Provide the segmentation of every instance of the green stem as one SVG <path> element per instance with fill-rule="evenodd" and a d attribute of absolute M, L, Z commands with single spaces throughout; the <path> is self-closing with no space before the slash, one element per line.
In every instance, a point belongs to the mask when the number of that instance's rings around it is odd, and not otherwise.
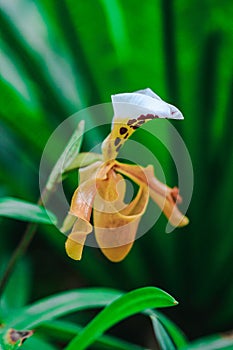
<path fill-rule="evenodd" d="M 24 234 L 23 235 L 18 245 L 15 250 L 10 259 L 3 275 L 1 279 L 0 280 L 0 296 L 2 295 L 5 289 L 7 283 L 13 271 L 16 264 L 26 251 L 35 235 L 38 226 L 39 225 L 35 223 L 31 223 L 29 224 L 28 224 Z M 38 205 L 42 205 L 42 197 L 44 204 L 48 199 L 50 194 L 46 188 L 42 191 L 42 192 L 41 196 L 38 201 L 37 203 Z"/>
<path fill-rule="evenodd" d="M 12 273 L 15 266 L 17 262 L 23 255 L 27 249 L 35 234 L 38 224 L 32 223 L 27 225 L 27 227 L 24 234 L 9 261 L 6 269 L 0 281 L 0 296 L 1 296 Z"/>

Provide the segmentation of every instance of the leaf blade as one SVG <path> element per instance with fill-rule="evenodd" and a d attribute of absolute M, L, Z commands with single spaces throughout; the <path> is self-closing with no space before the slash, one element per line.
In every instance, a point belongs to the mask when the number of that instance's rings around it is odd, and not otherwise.
<path fill-rule="evenodd" d="M 177 304 L 174 298 L 165 292 L 157 288 L 153 287 L 145 287 L 133 291 L 126 294 L 120 297 L 109 305 L 92 320 L 79 335 L 74 338 L 64 350 L 73 350 L 77 349 L 82 350 L 86 349 L 91 344 L 108 329 L 125 318 L 142 311 L 148 308 L 173 306 Z"/>
<path fill-rule="evenodd" d="M 187 345 L 188 343 L 187 339 L 182 331 L 178 326 L 165 316 L 156 310 L 157 311 L 148 311 L 151 313 L 155 314 L 166 330 L 170 336 L 174 343 L 178 349 L 182 347 Z"/>
<path fill-rule="evenodd" d="M 31 203 L 27 202 L 23 200 L 11 197 L 2 197 L 0 200 L 0 216 L 8 217 L 19 220 L 39 223 L 46 224 L 56 224 L 57 220 L 54 214 L 46 210 L 41 206 Z"/>
<path fill-rule="evenodd" d="M 71 165 L 78 155 L 81 147 L 84 132 L 85 124 L 84 120 L 81 120 L 76 129 L 72 135 L 64 150 L 57 161 L 52 170 L 46 185 L 46 189 L 51 191 L 55 184 L 62 181 L 62 175 Z"/>
<path fill-rule="evenodd" d="M 26 307 L 16 314 L 11 313 L 10 317 L 5 321 L 6 327 L 21 329 L 34 328 L 46 321 L 80 310 L 98 307 L 102 307 L 111 302 L 122 294 L 118 291 L 102 288 L 91 288 L 87 289 L 80 289 L 61 293 L 45 298 Z"/>
<path fill-rule="evenodd" d="M 150 315 L 150 319 L 151 319 L 155 335 L 156 335 L 157 343 L 158 341 L 161 350 L 175 350 L 175 347 L 170 337 L 156 315 L 152 313 Z"/>
<path fill-rule="evenodd" d="M 81 332 L 83 328 L 79 325 L 66 321 L 54 320 L 56 321 L 49 321 L 42 324 L 38 331 L 39 332 L 41 331 L 43 335 L 48 335 L 49 337 L 53 337 L 59 340 L 67 342 L 71 340 L 75 336 Z M 120 350 L 144 350 L 141 346 L 136 345 L 117 338 L 113 336 L 104 335 L 98 339 L 95 343 L 95 347 L 99 349 Z"/>

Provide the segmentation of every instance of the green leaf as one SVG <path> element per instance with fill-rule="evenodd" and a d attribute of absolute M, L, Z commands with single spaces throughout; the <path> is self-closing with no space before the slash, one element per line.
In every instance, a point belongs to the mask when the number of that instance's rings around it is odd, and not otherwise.
<path fill-rule="evenodd" d="M 162 323 L 168 333 L 173 341 L 177 348 L 180 348 L 187 345 L 188 342 L 182 330 L 175 324 L 169 319 L 165 316 L 156 310 L 151 312 L 156 315 L 161 323 Z"/>
<path fill-rule="evenodd" d="M 57 350 L 58 348 L 56 346 L 52 345 L 48 342 L 38 336 L 34 335 L 27 340 L 26 340 L 20 348 L 20 350 L 33 350 L 37 349 L 46 350 Z"/>
<path fill-rule="evenodd" d="M 174 298 L 165 292 L 157 288 L 153 287 L 145 287 L 133 291 L 126 294 L 120 297 L 109 305 L 93 319 L 77 337 L 75 337 L 65 349 L 68 350 L 74 350 L 78 348 L 80 350 L 84 350 L 96 340 L 100 336 L 107 330 L 115 324 L 128 317 L 132 315 L 142 311 L 148 308 L 152 308 L 173 306 L 177 304 Z"/>
<path fill-rule="evenodd" d="M 14 309 L 18 308 L 18 309 L 24 306 L 28 300 L 30 291 L 31 278 L 30 267 L 28 261 L 23 260 L 18 262 L 16 267 L 11 276 L 0 300 L 0 319 L 4 319 Z M 1 261 L 1 267 L 3 267 L 2 272 L 3 272 L 7 261 Z M 14 292 L 17 285 L 17 294 Z"/>
<path fill-rule="evenodd" d="M 233 348 L 233 340 L 232 336 L 224 336 L 224 333 L 221 337 L 221 335 L 214 335 L 207 337 L 201 338 L 189 344 L 185 347 L 182 347 L 182 350 L 232 350 Z"/>
<path fill-rule="evenodd" d="M 82 120 L 78 125 L 76 130 L 74 132 L 69 141 L 62 154 L 61 155 L 53 168 L 46 185 L 47 190 L 52 190 L 52 189 L 56 183 L 58 183 L 62 181 L 62 174 L 70 167 L 77 157 L 79 153 L 81 147 L 83 136 L 85 124 L 86 123 Z"/>
<path fill-rule="evenodd" d="M 118 291 L 101 288 L 82 289 L 65 292 L 46 298 L 24 308 L 20 311 L 17 311 L 14 315 L 13 311 L 5 322 L 7 328 L 26 329 L 32 329 L 46 321 L 80 310 L 98 307 L 102 307 L 113 301 L 122 294 Z"/>
<path fill-rule="evenodd" d="M 86 331 L 92 333 L 92 328 L 91 324 L 94 323 L 94 330 L 92 342 L 97 339 L 98 328 L 100 327 L 101 334 L 112 325 L 133 314 L 144 310 L 151 307 L 163 307 L 176 305 L 176 301 L 168 294 L 157 288 L 151 287 L 146 287 L 128 293 L 123 296 L 121 292 L 115 290 L 99 288 L 93 289 L 83 289 L 60 293 L 60 294 L 46 298 L 22 309 L 11 313 L 5 321 L 6 326 L 0 331 L 4 335 L 9 328 L 20 329 L 33 329 L 39 326 L 46 329 L 46 322 L 55 318 L 60 317 L 78 310 L 100 307 L 110 304 L 83 330 L 79 327 L 69 325 L 58 332 L 70 338 L 80 332 L 81 339 L 85 337 Z M 108 345 L 113 349 L 133 349 L 137 350 L 141 349 L 135 345 L 129 345 L 122 341 L 104 337 L 97 342 L 97 344 Z M 149 310 L 144 313 L 149 315 L 153 312 Z"/>
<path fill-rule="evenodd" d="M 95 162 L 103 160 L 103 158 L 102 154 L 95 153 L 91 152 L 83 152 L 79 154 L 78 154 L 76 158 L 75 157 L 72 163 L 67 167 L 65 171 L 69 171 L 74 169 L 87 166 Z"/>
<path fill-rule="evenodd" d="M 156 338 L 161 350 L 175 350 L 175 347 L 171 340 L 171 339 L 163 326 L 155 314 L 151 313 L 150 316 L 155 334 Z"/>
<path fill-rule="evenodd" d="M 20 341 L 19 341 L 14 344 L 4 344 L 3 347 L 4 350 L 15 350 L 19 348 L 20 346 Z"/>
<path fill-rule="evenodd" d="M 64 342 L 64 341 L 68 342 L 69 341 L 83 330 L 83 327 L 70 322 L 53 320 L 54 321 L 48 321 L 43 323 L 39 328 L 37 332 L 42 334 Z M 112 336 L 103 335 L 95 342 L 94 346 L 99 349 L 120 350 L 143 350 L 143 348 L 137 345 L 129 343 L 120 339 L 118 339 Z"/>
<path fill-rule="evenodd" d="M 55 224 L 57 220 L 54 214 L 46 210 L 41 206 L 27 202 L 23 200 L 10 197 L 4 197 L 0 199 L 0 216 L 3 216 L 13 218 L 19 220 L 39 223 L 48 224 Z"/>

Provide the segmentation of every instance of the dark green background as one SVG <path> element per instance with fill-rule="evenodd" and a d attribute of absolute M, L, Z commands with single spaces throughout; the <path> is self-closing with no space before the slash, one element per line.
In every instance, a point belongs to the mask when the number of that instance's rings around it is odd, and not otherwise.
<path fill-rule="evenodd" d="M 82 286 L 108 286 L 126 290 L 147 285 L 154 285 L 168 290 L 181 304 L 167 313 L 191 338 L 218 331 L 230 330 L 233 313 L 232 247 L 233 227 L 232 215 L 233 201 L 233 151 L 231 98 L 232 86 L 232 17 L 233 7 L 230 1 L 169 1 L 148 0 L 144 3 L 130 0 L 89 0 L 85 1 L 29 0 L 1 0 L 0 21 L 1 34 L 0 127 L 0 196 L 16 196 L 34 202 L 39 195 L 38 171 L 41 154 L 50 134 L 62 121 L 73 113 L 85 107 L 110 101 L 110 94 L 133 91 L 149 86 L 164 99 L 178 106 L 185 116 L 185 121 L 175 124 L 188 147 L 193 163 L 195 179 L 194 193 L 188 214 L 191 221 L 189 226 L 170 235 L 163 234 L 166 222 L 162 217 L 149 233 L 135 243 L 134 248 L 125 261 L 116 265 L 107 261 L 97 249 L 86 247 L 82 262 L 73 262 L 66 256 L 63 246 L 65 238 L 54 228 L 41 228 L 27 255 L 31 268 L 31 300 L 68 288 Z M 1 257 L 10 255 L 25 228 L 25 224 L 5 219 L 0 221 L 1 233 Z M 169 184 L 175 185 L 176 175 L 173 168 L 167 165 Z M 136 137 L 149 147 L 153 147 L 140 130 Z M 131 328 L 139 330 L 144 321 L 139 318 Z M 153 150 L 163 163 L 163 150 Z M 84 142 L 83 150 L 89 150 L 89 142 Z M 100 142 L 98 133 L 94 142 Z"/>

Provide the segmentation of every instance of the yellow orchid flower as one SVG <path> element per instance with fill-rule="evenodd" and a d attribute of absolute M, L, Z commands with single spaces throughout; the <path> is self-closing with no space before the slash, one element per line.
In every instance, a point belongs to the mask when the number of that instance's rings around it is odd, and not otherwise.
<path fill-rule="evenodd" d="M 178 188 L 171 188 L 161 182 L 155 177 L 152 164 L 144 168 L 138 165 L 121 164 L 116 158 L 121 147 L 137 128 L 149 121 L 156 118 L 183 119 L 181 112 L 175 107 L 165 102 L 150 89 L 146 89 L 132 93 L 125 93 L 112 96 L 114 115 L 111 132 L 102 144 L 102 159 L 80 169 L 80 182 L 72 198 L 69 214 L 65 220 L 61 230 L 65 232 L 72 228 L 65 245 L 67 253 L 73 259 L 80 260 L 87 235 L 91 234 L 94 226 L 96 240 L 103 254 L 111 261 L 118 262 L 124 259 L 129 252 L 135 239 L 140 220 L 146 209 L 150 197 L 156 202 L 173 226 L 180 227 L 187 225 L 189 221 L 179 210 L 177 206 L 181 201 Z M 124 177 L 128 177 L 138 185 L 139 189 L 134 199 L 128 205 L 124 202 L 126 183 Z M 93 227 L 90 221 L 93 211 Z"/>

